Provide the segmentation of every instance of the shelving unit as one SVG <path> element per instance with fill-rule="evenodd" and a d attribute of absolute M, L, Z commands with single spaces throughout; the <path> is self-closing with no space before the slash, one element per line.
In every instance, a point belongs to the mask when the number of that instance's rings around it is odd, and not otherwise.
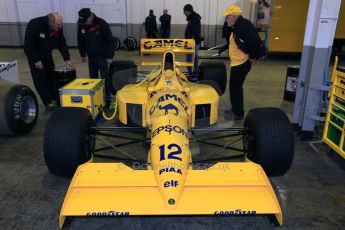
<path fill-rule="evenodd" d="M 324 131 L 323 136 L 323 141 L 342 157 L 345 158 L 345 123 L 345 68 L 341 67 L 337 67 L 338 59 L 336 59 L 332 76 L 332 83 L 333 81 L 332 89 L 330 95 L 327 117 L 326 118 Z"/>

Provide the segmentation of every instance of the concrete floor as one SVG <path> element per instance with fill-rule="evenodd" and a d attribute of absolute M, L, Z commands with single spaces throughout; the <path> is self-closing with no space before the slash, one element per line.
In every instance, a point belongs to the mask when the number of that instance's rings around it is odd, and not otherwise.
<path fill-rule="evenodd" d="M 69 184 L 70 180 L 52 175 L 48 172 L 43 157 L 42 147 L 45 125 L 51 114 L 41 104 L 38 123 L 30 134 L 19 137 L 0 137 L 0 229 L 58 229 L 58 219 L 59 211 Z M 303 143 L 296 137 L 294 162 L 289 172 L 281 177 L 270 178 L 281 204 L 284 220 L 283 229 L 344 229 L 345 223 L 345 161 L 341 159 L 334 153 L 327 153 L 325 146 L 319 141 Z M 266 217 L 218 217 L 210 216 L 208 217 L 156 217 L 98 218 L 94 219 L 80 218 L 74 219 L 69 229 L 112 229 L 116 227 L 120 229 L 252 229 L 269 229 L 273 227 Z M 293 104 L 282 100 L 285 82 L 286 66 L 292 64 L 298 64 L 300 58 L 292 57 L 272 57 L 263 61 L 255 62 L 245 84 L 245 107 L 246 111 L 254 107 L 270 106 L 279 107 L 286 111 L 290 118 L 293 108 Z M 21 49 L 0 49 L 0 61 L 6 61 L 18 59 L 21 82 L 33 88 L 30 74 L 25 55 Z M 78 52 L 74 48 L 71 52 L 72 60 L 76 65 L 79 77 L 88 76 L 87 63 L 80 63 Z M 139 62 L 137 52 L 116 52 L 116 59 L 132 59 Z M 228 93 L 221 98 L 220 111 L 229 108 Z M 228 127 L 242 125 L 238 123 L 226 122 L 221 115 L 219 121 L 220 126 Z M 56 65 L 64 64 L 59 54 L 54 53 Z"/>

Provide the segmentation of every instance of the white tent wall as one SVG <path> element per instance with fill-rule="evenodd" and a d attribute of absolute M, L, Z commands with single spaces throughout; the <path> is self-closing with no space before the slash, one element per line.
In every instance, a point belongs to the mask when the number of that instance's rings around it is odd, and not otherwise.
<path fill-rule="evenodd" d="M 223 42 L 221 35 L 221 29 L 225 18 L 221 16 L 221 12 L 231 5 L 236 4 L 243 8 L 243 16 L 251 18 L 251 2 L 256 2 L 256 0 L 75 0 L 71 1 L 61 0 L 0 0 L 0 46 L 19 46 L 23 44 L 24 34 L 27 22 L 31 19 L 40 15 L 45 15 L 52 11 L 56 11 L 60 12 L 64 19 L 64 31 L 67 42 L 69 46 L 76 46 L 76 22 L 78 18 L 77 14 L 78 10 L 84 7 L 89 7 L 97 15 L 110 23 L 113 34 L 122 40 L 129 36 L 133 36 L 138 39 L 146 35 L 143 27 L 143 23 L 148 14 L 149 10 L 153 8 L 159 25 L 159 18 L 162 13 L 163 9 L 167 9 L 172 18 L 172 22 L 171 37 L 183 37 L 186 24 L 186 20 L 183 14 L 183 6 L 188 3 L 193 5 L 195 11 L 201 15 L 202 19 L 202 34 L 205 38 L 206 45 L 213 46 Z"/>

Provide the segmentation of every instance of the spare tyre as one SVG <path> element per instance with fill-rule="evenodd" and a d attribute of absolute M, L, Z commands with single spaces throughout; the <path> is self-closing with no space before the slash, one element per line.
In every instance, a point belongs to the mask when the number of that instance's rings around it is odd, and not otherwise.
<path fill-rule="evenodd" d="M 114 51 L 117 51 L 121 46 L 121 42 L 119 38 L 115 37 L 113 37 L 114 43 Z"/>
<path fill-rule="evenodd" d="M 35 95 L 32 90 L 28 87 L 23 85 L 17 85 L 0 79 L 0 135 L 18 135 L 25 134 L 31 131 L 37 121 L 39 109 L 37 99 Z"/>
<path fill-rule="evenodd" d="M 138 45 L 138 44 L 137 40 L 133 37 L 128 37 L 124 40 L 123 44 L 125 48 L 129 51 L 133 51 L 133 50 L 137 49 Z"/>
<path fill-rule="evenodd" d="M 227 77 L 227 70 L 225 65 L 224 62 L 202 62 L 200 66 L 200 80 L 203 80 L 216 82 L 219 87 L 221 93 L 218 95 L 223 95 L 226 89 Z"/>
<path fill-rule="evenodd" d="M 247 158 L 261 165 L 268 176 L 277 176 L 282 175 L 289 170 L 293 160 L 294 152 L 294 142 L 293 131 L 289 120 L 286 114 L 280 108 L 256 108 L 249 111 L 244 122 L 245 131 L 244 140 L 244 147 Z"/>

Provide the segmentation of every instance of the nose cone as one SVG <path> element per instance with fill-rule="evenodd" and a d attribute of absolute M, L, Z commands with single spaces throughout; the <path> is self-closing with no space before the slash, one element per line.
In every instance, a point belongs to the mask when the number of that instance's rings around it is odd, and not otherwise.
<path fill-rule="evenodd" d="M 147 115 L 150 119 L 151 123 L 151 139 L 150 158 L 151 166 L 154 171 L 156 180 L 158 185 L 164 202 L 167 208 L 172 209 L 176 208 L 178 204 L 178 201 L 184 189 L 184 185 L 190 162 L 190 154 L 188 136 L 188 130 L 189 112 L 191 109 L 189 105 L 188 100 L 183 94 L 177 91 L 173 91 L 169 92 L 162 90 L 150 99 L 150 104 L 148 107 Z"/>
<path fill-rule="evenodd" d="M 151 148 L 159 151 L 159 153 L 151 152 L 151 158 L 155 175 L 162 197 L 167 208 L 174 209 L 178 204 L 179 199 L 183 191 L 186 177 L 188 171 L 189 161 L 189 151 L 188 144 L 183 144 L 173 137 L 170 139 L 173 143 L 166 145 L 160 145 L 152 144 Z M 163 155 L 165 155 L 165 160 L 163 156 Z"/>

